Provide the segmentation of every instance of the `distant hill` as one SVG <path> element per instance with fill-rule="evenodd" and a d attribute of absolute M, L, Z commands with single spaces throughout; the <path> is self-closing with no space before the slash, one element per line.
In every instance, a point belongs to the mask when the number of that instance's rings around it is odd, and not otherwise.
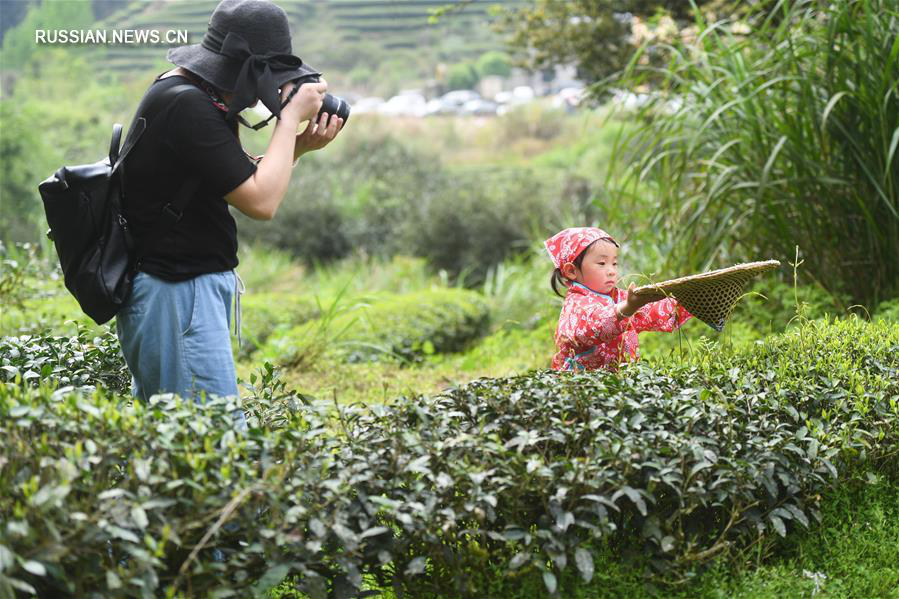
<path fill-rule="evenodd" d="M 378 93 L 389 93 L 402 86 L 417 82 L 425 84 L 437 75 L 441 64 L 447 65 L 474 60 L 487 51 L 504 48 L 502 40 L 490 27 L 497 10 L 523 4 L 524 0 L 475 0 L 459 3 L 433 23 L 428 21 L 436 9 L 453 5 L 452 0 L 412 0 L 398 1 L 376 0 L 277 0 L 289 16 L 294 37 L 294 52 L 316 68 L 323 71 L 329 80 Z M 187 31 L 189 43 L 199 43 L 205 33 L 208 19 L 219 0 L 139 0 L 127 2 L 96 24 L 96 29 L 146 29 Z M 98 66 L 126 77 L 144 76 L 150 71 L 164 69 L 166 46 L 158 45 L 97 46 Z"/>

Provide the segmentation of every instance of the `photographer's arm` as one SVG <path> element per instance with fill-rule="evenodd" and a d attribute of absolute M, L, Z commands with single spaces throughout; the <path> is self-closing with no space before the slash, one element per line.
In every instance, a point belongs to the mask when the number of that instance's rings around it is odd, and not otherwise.
<path fill-rule="evenodd" d="M 286 192 L 292 168 L 297 129 L 300 122 L 312 118 L 317 114 L 322 102 L 322 96 L 328 87 L 325 82 L 304 84 L 287 106 L 282 110 L 266 152 L 258 164 L 254 174 L 225 196 L 226 201 L 251 218 L 261 220 L 270 220 L 276 212 Z M 285 86 L 283 93 L 284 98 L 290 92 L 290 86 Z"/>

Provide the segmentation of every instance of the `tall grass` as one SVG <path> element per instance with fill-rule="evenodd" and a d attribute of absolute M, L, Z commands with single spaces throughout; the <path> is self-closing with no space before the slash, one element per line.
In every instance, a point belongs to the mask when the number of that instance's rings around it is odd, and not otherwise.
<path fill-rule="evenodd" d="M 741 29 L 726 21 L 707 23 L 698 18 L 696 41 L 671 49 L 673 58 L 663 76 L 657 95 L 638 112 L 642 125 L 620 144 L 616 155 L 620 165 L 636 147 L 641 151 L 619 182 L 625 190 L 651 183 L 660 207 L 651 223 L 674 266 L 700 268 L 759 258 L 793 259 L 795 245 L 799 245 L 808 275 L 829 290 L 847 292 L 855 302 L 870 305 L 899 294 L 899 94 L 899 8 L 890 0 L 771 1 L 758 11 L 747 36 L 735 34 Z M 639 66 L 637 58 L 622 80 L 634 88 L 659 75 Z"/>

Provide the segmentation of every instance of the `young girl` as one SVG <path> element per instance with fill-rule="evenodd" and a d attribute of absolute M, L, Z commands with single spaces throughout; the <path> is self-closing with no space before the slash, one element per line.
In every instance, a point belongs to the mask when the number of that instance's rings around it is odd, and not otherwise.
<path fill-rule="evenodd" d="M 562 283 L 567 289 L 555 334 L 555 341 L 559 351 L 553 357 L 552 368 L 563 371 L 605 369 L 614 371 L 623 362 L 638 359 L 638 333 L 644 331 L 672 332 L 692 316 L 672 298 L 652 302 L 633 293 L 633 282 L 626 291 L 616 288 L 618 243 L 603 230 L 594 227 L 566 228 L 543 243 L 555 266 L 551 281 L 552 289 L 561 296 L 558 285 Z"/>

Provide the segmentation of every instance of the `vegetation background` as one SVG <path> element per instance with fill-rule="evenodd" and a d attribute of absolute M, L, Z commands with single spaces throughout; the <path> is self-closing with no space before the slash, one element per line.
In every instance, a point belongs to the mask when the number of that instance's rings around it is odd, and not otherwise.
<path fill-rule="evenodd" d="M 756 259 L 778 258 L 785 267 L 751 286 L 721 335 L 694 321 L 675 335 L 643 335 L 640 348 L 650 374 L 635 373 L 623 393 L 649 411 L 656 393 L 673 403 L 690 389 L 705 389 L 729 408 L 740 398 L 761 402 L 785 390 L 819 441 L 802 443 L 801 459 L 784 452 L 787 477 L 818 467 L 819 446 L 839 450 L 838 477 L 822 487 L 807 482 L 770 505 L 757 537 L 668 575 L 640 555 L 655 541 L 632 501 L 627 535 L 606 537 L 556 553 L 544 547 L 519 575 L 506 572 L 515 552 L 480 561 L 477 541 L 462 551 L 464 566 L 443 562 L 424 535 L 394 555 L 397 581 L 423 571 L 434 586 L 461 592 L 449 573 L 465 571 L 469 594 L 531 597 L 554 592 L 563 596 L 899 596 L 896 454 L 899 302 L 899 9 L 889 0 L 710 2 L 547 0 L 528 2 L 284 2 L 294 26 L 296 53 L 324 70 L 336 94 L 389 95 L 411 87 L 447 92 L 520 66 L 547 72 L 557 64 L 573 64 L 592 95 L 573 113 L 539 99 L 496 118 L 355 116 L 328 150 L 302 158 L 276 220 L 259 224 L 237 214 L 244 296 L 244 344 L 234 348 L 249 404 L 259 401 L 265 451 L 291 444 L 282 422 L 306 434 L 314 413 L 278 415 L 276 410 L 315 398 L 339 406 L 394 406 L 399 429 L 411 422 L 403 409 L 446 394 L 486 410 L 511 403 L 517 384 L 537 386 L 554 350 L 552 335 L 561 301 L 552 295 L 542 240 L 565 226 L 599 225 L 622 241 L 623 282 L 657 280 Z M 127 403 L 128 381 L 112 332 L 85 319 L 64 289 L 47 239 L 36 185 L 61 165 L 92 162 L 103 156 L 112 122 L 126 122 L 153 77 L 167 69 L 163 46 L 37 46 L 35 28 L 186 28 L 197 42 L 215 2 L 42 1 L 1 3 L 0 100 L 0 284 L 4 422 L 30 422 L 34 430 L 58 430 L 84 404 L 110 414 Z M 108 477 L 56 480 L 43 461 L 87 447 L 36 443 L 15 424 L 5 434 L 21 443 L 0 456 L 0 592 L 43 590 L 92 563 L 80 584 L 127 596 L 120 583 L 132 575 L 146 587 L 182 584 L 188 557 L 172 550 L 163 523 L 185 538 L 181 547 L 197 547 L 210 526 L 261 472 L 242 470 L 242 449 L 214 467 L 227 475 L 202 483 L 203 519 L 160 516 L 121 515 L 100 496 L 121 480 L 138 481 L 111 456 Z M 72 512 L 109 515 L 121 530 L 148 531 L 156 558 L 137 553 L 121 563 L 39 545 L 41 525 L 69 526 Z M 287 597 L 316 577 L 289 561 L 259 560 L 238 552 L 218 579 L 212 558 L 197 561 L 196 589 L 214 589 L 223 580 Z M 129 452 L 128 438 L 152 432 L 160 416 L 140 413 L 141 425 L 113 418 L 102 428 L 110 445 Z M 509 447 L 475 446 L 501 469 L 514 467 L 530 442 L 507 430 Z M 542 495 L 486 479 L 501 499 L 546 504 L 566 483 L 554 478 Z M 787 406 L 779 404 L 733 416 L 749 428 L 769 417 L 799 436 Z M 92 399 L 58 403 L 53 389 L 102 387 Z M 274 494 L 246 506 L 245 519 L 295 500 Z M 428 588 L 367 577 L 364 584 L 386 594 Z M 565 428 L 549 413 L 529 425 L 536 436 Z M 241 133 L 249 152 L 263 152 L 269 132 Z M 326 537 L 348 552 L 338 511 Z M 607 428 L 565 459 L 612 441 Z M 795 362 L 768 362 L 763 347 L 778 347 Z M 97 539 L 131 543 L 115 530 L 90 529 Z M 395 531 L 407 526 L 396 506 L 384 522 Z M 414 486 L 414 470 L 378 471 Z M 561 385 L 544 407 L 568 405 Z M 803 501 L 822 508 L 809 527 Z M 707 378 L 690 379 L 680 368 L 705 368 Z M 345 447 L 338 431 L 323 453 Z M 629 483 L 652 494 L 652 477 Z M 346 422 L 337 417 L 321 424 L 337 432 Z M 798 496 L 803 517 L 785 509 Z M 850 347 L 837 344 L 840 335 L 858 340 Z M 266 545 L 267 557 L 288 543 Z"/>

